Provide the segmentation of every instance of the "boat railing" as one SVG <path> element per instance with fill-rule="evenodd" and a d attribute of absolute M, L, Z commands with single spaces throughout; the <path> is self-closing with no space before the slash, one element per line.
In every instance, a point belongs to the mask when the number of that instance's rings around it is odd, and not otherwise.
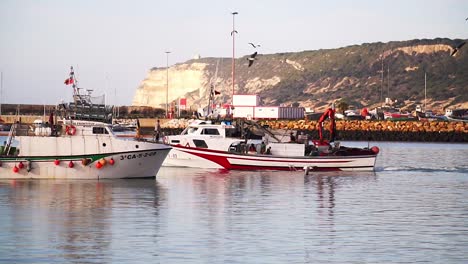
<path fill-rule="evenodd" d="M 13 139 L 16 134 L 16 130 L 18 125 L 20 125 L 17 123 L 15 123 L 11 126 L 8 137 L 2 149 L 1 154 L 4 155 L 9 155 L 11 150 L 12 150 L 11 144 L 12 144 Z"/>

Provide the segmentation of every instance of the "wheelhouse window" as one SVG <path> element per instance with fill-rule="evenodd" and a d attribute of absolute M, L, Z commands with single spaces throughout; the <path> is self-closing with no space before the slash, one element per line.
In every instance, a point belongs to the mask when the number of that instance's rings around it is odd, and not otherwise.
<path fill-rule="evenodd" d="M 189 127 L 185 129 L 181 134 L 182 135 L 191 134 L 195 134 L 195 132 L 199 129 L 195 127 Z"/>
<path fill-rule="evenodd" d="M 201 134 L 206 135 L 220 135 L 220 134 L 218 130 L 219 129 L 213 128 L 205 128 L 203 129 Z"/>
<path fill-rule="evenodd" d="M 108 134 L 108 131 L 103 127 L 93 127 L 92 129 L 92 133 L 95 134 Z"/>
<path fill-rule="evenodd" d="M 193 142 L 197 148 L 208 148 L 208 147 L 205 141 L 204 140 L 200 140 L 194 139 Z"/>

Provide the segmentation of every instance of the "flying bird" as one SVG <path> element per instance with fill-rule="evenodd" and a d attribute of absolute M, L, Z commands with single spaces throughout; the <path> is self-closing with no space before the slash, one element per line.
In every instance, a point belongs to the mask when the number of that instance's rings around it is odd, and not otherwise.
<path fill-rule="evenodd" d="M 233 30 L 231 33 L 231 37 L 234 33 L 238 33 L 237 30 Z"/>
<path fill-rule="evenodd" d="M 255 48 L 260 47 L 260 44 L 254 45 L 256 44 L 250 43 L 247 43 L 253 46 L 251 47 Z"/>
<path fill-rule="evenodd" d="M 461 43 L 457 45 L 454 49 L 451 54 L 451 56 L 454 56 L 460 49 L 460 48 L 466 44 L 466 42 L 461 42 Z"/>
<path fill-rule="evenodd" d="M 255 52 L 248 58 L 247 58 L 249 62 L 248 67 L 250 67 L 253 63 L 257 54 L 257 52 Z"/>

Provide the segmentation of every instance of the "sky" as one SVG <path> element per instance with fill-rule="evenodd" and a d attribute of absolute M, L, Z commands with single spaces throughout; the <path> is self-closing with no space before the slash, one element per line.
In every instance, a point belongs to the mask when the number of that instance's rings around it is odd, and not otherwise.
<path fill-rule="evenodd" d="M 68 77 L 70 66 L 74 66 L 80 87 L 94 90 L 94 95 L 106 94 L 108 104 L 131 105 L 136 89 L 152 67 L 163 67 L 187 61 L 197 55 L 204 57 L 232 57 L 232 39 L 233 17 L 236 31 L 235 57 L 241 57 L 252 53 L 253 48 L 247 43 L 251 42 L 262 45 L 257 52 L 265 54 L 336 48 L 365 43 L 437 38 L 468 39 L 468 0 L 293 0 L 237 0 L 233 1 L 217 0 L 78 0 L 0 0 L 0 58 L 1 86 L 0 104 L 56 104 L 62 100 L 71 101 L 72 89 L 64 84 L 64 80 Z M 239 12 L 234 17 L 231 12 Z"/>

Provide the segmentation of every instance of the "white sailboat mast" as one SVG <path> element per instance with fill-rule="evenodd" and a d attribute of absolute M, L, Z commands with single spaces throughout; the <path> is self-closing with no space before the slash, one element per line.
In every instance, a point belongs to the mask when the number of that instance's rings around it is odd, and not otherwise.
<path fill-rule="evenodd" d="M 426 99 L 427 91 L 426 93 L 427 89 L 426 91 L 427 83 L 427 79 L 426 77 L 427 75 L 425 71 L 425 77 L 424 92 L 424 112 L 426 112 Z"/>

